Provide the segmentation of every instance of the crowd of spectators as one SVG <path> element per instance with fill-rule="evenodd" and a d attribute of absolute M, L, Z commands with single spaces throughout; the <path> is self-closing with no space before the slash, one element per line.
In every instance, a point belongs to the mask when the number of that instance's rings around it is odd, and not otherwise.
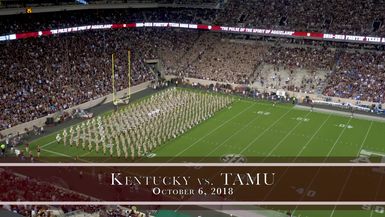
<path fill-rule="evenodd" d="M 232 42 L 223 38 L 218 34 L 204 34 L 195 42 L 193 47 L 188 52 L 189 55 L 185 55 L 178 64 L 169 65 L 169 74 L 181 75 L 187 77 L 212 80 L 230 83 L 247 84 L 251 83 L 256 66 L 260 64 L 266 51 L 265 52 L 266 47 L 258 45 L 253 42 L 246 43 L 236 42 Z"/>
<path fill-rule="evenodd" d="M 142 4 L 156 4 L 179 5 L 177 6 L 184 5 L 193 5 L 198 6 L 215 5 L 219 4 L 223 2 L 223 0 L 112 0 L 86 0 L 87 4 L 119 4 L 123 3 Z M 26 7 L 30 6 L 31 7 L 54 6 L 76 5 L 80 5 L 81 3 L 77 1 L 69 0 L 59 0 L 61 1 L 53 0 L 2 0 L 0 3 L 0 8 L 11 8 Z"/>
<path fill-rule="evenodd" d="M 333 33 L 363 35 L 383 35 L 384 31 L 384 26 L 383 24 L 385 16 L 383 12 L 385 9 L 385 3 L 383 0 L 363 1 L 335 0 L 337 1 L 297 0 L 276 0 L 272 1 L 268 0 L 235 0 L 229 2 L 224 9 L 224 11 L 217 20 L 217 23 L 223 24 L 252 27 L 265 28 L 270 28 L 301 31 L 309 31 Z"/>
<path fill-rule="evenodd" d="M 263 41 L 247 40 L 236 40 L 224 34 L 187 30 L 145 28 L 143 29 L 126 29 L 107 31 L 92 31 L 33 39 L 19 40 L 0 43 L 0 112 L 0 130 L 56 112 L 108 94 L 112 93 L 111 70 L 111 54 L 115 52 L 115 86 L 118 91 L 128 87 L 128 80 L 134 85 L 157 78 L 147 65 L 145 60 L 160 59 L 166 73 L 184 77 L 191 77 L 237 84 L 251 84 L 258 79 L 263 82 L 264 78 L 259 76 L 259 67 L 266 64 L 274 66 L 277 78 L 281 69 L 295 73 L 296 69 L 309 70 L 312 76 L 303 80 L 301 85 L 321 83 L 315 74 L 316 70 L 329 71 L 323 95 L 375 102 L 385 102 L 385 56 L 383 52 L 339 48 L 331 49 L 319 43 L 280 45 L 290 42 L 286 40 L 277 44 Z M 141 21 L 175 21 L 197 23 L 214 23 L 230 25 L 313 31 L 326 31 L 334 33 L 384 35 L 383 15 L 380 11 L 385 11 L 385 4 L 382 0 L 359 2 L 343 0 L 332 1 L 328 4 L 315 1 L 298 0 L 294 1 L 277 0 L 271 1 L 230 1 L 222 11 L 211 9 L 184 9 L 104 10 L 83 12 L 57 13 L 47 15 L 20 15 L 15 22 L 12 16 L 0 20 L 1 34 L 90 24 L 121 23 Z M 9 200 L 33 200 L 37 198 L 49 200 L 90 200 L 87 196 L 77 194 L 49 184 L 45 184 L 1 170 L 0 193 Z M 6 208 L 26 216 L 45 211 L 48 207 L 37 207 L 11 206 Z M 127 77 L 127 50 L 131 50 L 131 78 Z M 117 216 L 120 211 L 105 209 L 106 216 Z M 80 208 L 89 213 L 100 211 L 101 207 Z M 298 87 L 285 85 L 288 90 L 299 91 L 303 86 Z M 79 209 L 79 207 L 66 207 L 66 212 Z M 343 11 L 344 7 L 352 8 L 349 12 Z M 377 22 L 381 25 L 376 28 L 372 25 Z M 12 184 L 13 189 L 4 188 Z"/>
<path fill-rule="evenodd" d="M 38 40 L 34 39 L 1 44 L 0 71 L 5 72 L 1 75 L 0 84 L 1 88 L 0 109 L 0 129 L 7 128 L 23 121 L 29 121 L 42 116 L 66 109 L 70 107 L 108 94 L 112 92 L 111 71 L 111 54 L 115 52 L 115 69 L 116 73 L 115 80 L 115 86 L 118 91 L 128 86 L 127 70 L 127 51 L 131 50 L 131 66 L 132 71 L 130 84 L 135 85 L 153 79 L 154 75 L 149 73 L 143 60 L 153 58 L 152 48 L 144 49 L 142 41 L 151 42 L 152 34 L 141 34 L 136 31 L 130 31 L 128 35 L 123 30 L 109 33 L 107 37 L 104 32 L 85 32 L 84 34 L 42 38 Z"/>
<path fill-rule="evenodd" d="M 11 41 L 0 43 L 1 54 L 0 59 L 0 71 L 5 72 L 1 74 L 0 85 L 0 130 L 56 112 L 108 94 L 112 92 L 111 73 L 111 54 L 115 53 L 115 82 L 116 91 L 128 87 L 127 69 L 127 50 L 131 50 L 131 85 L 154 79 L 156 77 L 145 61 L 151 59 L 161 59 L 166 73 L 180 76 L 214 80 L 228 83 L 251 84 L 257 80 L 260 65 L 269 64 L 279 69 L 290 70 L 292 74 L 296 69 L 308 69 L 314 74 L 318 69 L 332 72 L 327 79 L 327 86 L 323 93 L 328 96 L 351 97 L 358 99 L 379 102 L 385 100 L 382 93 L 383 79 L 383 54 L 372 51 L 362 52 L 335 52 L 324 44 L 319 43 L 303 44 L 293 43 L 289 46 L 282 46 L 259 41 L 233 40 L 231 36 L 219 33 L 212 33 L 201 31 L 154 28 L 139 29 L 98 30 L 33 39 Z M 295 7 L 294 3 L 284 1 L 255 3 L 228 1 L 224 10 L 206 9 L 172 9 L 168 8 L 148 9 L 105 10 L 64 12 L 50 14 L 20 15 L 13 21 L 14 16 L 5 17 L 0 22 L 2 33 L 26 31 L 48 28 L 55 28 L 79 25 L 137 21 L 174 21 L 198 23 L 216 21 L 225 24 L 234 25 L 243 24 L 269 27 L 272 23 L 263 24 L 264 20 L 257 17 L 264 13 L 257 11 L 262 9 L 267 13 L 266 22 L 275 22 L 280 14 L 275 14 L 276 10 L 289 14 L 290 8 Z M 320 83 L 319 79 L 308 78 L 301 83 Z M 379 2 L 363 3 L 368 7 L 373 7 Z M 309 7 L 308 3 L 297 1 L 301 7 Z M 255 7 L 263 3 L 264 7 L 252 12 Z M 291 39 L 285 39 L 277 44 L 286 44 Z M 262 23 L 246 23 L 255 19 Z M 291 90 L 299 90 L 300 87 L 287 87 Z M 311 25 L 303 28 L 313 28 Z"/>
<path fill-rule="evenodd" d="M 46 206 L 24 205 L 19 205 L 5 206 L 1 207 L 0 204 L 0 209 L 2 208 L 9 211 L 15 213 L 19 214 L 26 217 L 51 217 L 66 216 L 67 213 L 70 216 L 84 216 L 107 217 L 147 217 L 151 215 L 154 211 L 139 212 L 136 208 L 122 208 L 114 206 L 110 207 L 106 206 L 94 206 L 90 205 L 78 206 L 69 205 L 55 206 Z"/>
<path fill-rule="evenodd" d="M 190 77 L 213 80 L 222 82 L 242 84 L 251 84 L 256 81 L 257 76 L 259 80 L 265 80 L 260 75 L 261 66 L 268 64 L 274 66 L 274 71 L 287 70 L 293 73 L 297 70 L 303 69 L 313 73 L 318 70 L 331 71 L 335 62 L 335 53 L 333 50 L 318 46 L 283 46 L 261 41 L 228 39 L 225 35 L 217 34 L 202 34 L 194 43 L 190 50 L 186 51 L 189 55 L 184 55 L 178 62 L 168 65 L 167 69 L 167 73 L 179 76 Z M 316 79 L 308 79 L 304 82 L 308 83 Z"/>
<path fill-rule="evenodd" d="M 48 183 L 40 182 L 36 180 L 4 170 L 0 170 L 0 177 L 2 178 L 2 182 L 0 183 L 1 201 L 35 201 L 39 200 L 44 201 L 76 201 L 88 201 L 92 199 L 88 197 L 56 186 Z M 13 212 L 18 213 L 24 216 L 51 216 L 48 206 L 3 206 L 3 208 L 7 209 Z M 94 208 L 92 207 L 88 207 L 89 209 Z"/>
<path fill-rule="evenodd" d="M 65 110 L 71 107 L 112 93 L 112 81 L 111 77 L 112 53 L 114 53 L 115 89 L 118 91 L 128 87 L 128 49 L 131 54 L 131 74 L 130 81 L 132 86 L 147 81 L 153 80 L 156 76 L 145 61 L 162 57 L 165 66 L 175 65 L 179 57 L 183 56 L 199 37 L 201 33 L 194 31 L 180 31 L 153 29 L 142 29 L 132 30 L 122 29 L 113 32 L 97 31 L 84 32 L 80 34 L 71 34 L 54 37 L 13 41 L 0 44 L 3 55 L 0 56 L 0 71 L 6 72 L 1 75 L 0 84 L 1 88 L 0 93 L 0 129 L 4 129 L 50 114 Z"/>
<path fill-rule="evenodd" d="M 205 23 L 209 24 L 216 18 L 217 9 L 206 9 L 202 8 L 198 9 L 178 8 L 149 8 L 145 9 L 110 9 L 70 11 L 61 11 L 53 13 L 44 13 L 26 14 L 2 16 L 0 20 L 0 35 L 15 33 L 35 31 L 50 29 L 64 28 L 69 27 L 87 25 L 97 25 L 117 23 L 151 22 L 173 22 L 177 21 L 183 23 Z"/>
<path fill-rule="evenodd" d="M 157 78 L 155 74 L 145 62 L 151 59 L 160 59 L 166 74 L 173 74 L 179 76 L 199 78 L 231 83 L 244 84 L 251 84 L 256 81 L 259 71 L 259 66 L 266 64 L 274 65 L 277 70 L 281 69 L 288 70 L 293 73 L 298 69 L 306 69 L 314 74 L 317 70 L 336 71 L 329 76 L 327 89 L 323 92 L 328 96 L 353 97 L 360 95 L 361 100 L 380 101 L 384 99 L 381 93 L 377 96 L 370 98 L 382 83 L 381 73 L 383 60 L 383 54 L 372 51 L 364 53 L 339 52 L 338 56 L 334 50 L 322 46 L 273 43 L 251 40 L 238 40 L 223 34 L 186 30 L 160 29 L 151 28 L 147 29 L 123 29 L 111 31 L 90 31 L 36 39 L 18 40 L 0 44 L 3 55 L 0 58 L 0 70 L 5 72 L 0 79 L 1 90 L 0 109 L 4 112 L 0 113 L 0 129 L 8 128 L 27 121 L 60 111 L 93 99 L 112 93 L 111 70 L 111 54 L 115 52 L 115 86 L 117 91 L 128 87 L 127 68 L 127 51 L 131 50 L 131 84 L 134 85 Z M 302 81 L 306 83 L 320 82 L 310 78 Z M 351 77 L 345 77 L 346 71 L 350 71 Z M 354 88 L 349 88 L 348 81 L 353 83 Z M 298 87 L 291 87 L 291 90 L 298 90 Z M 362 81 L 354 83 L 354 79 Z M 354 73 L 358 70 L 362 74 Z"/>
<path fill-rule="evenodd" d="M 136 207 L 125 208 L 114 206 L 96 206 L 90 205 L 76 206 L 72 205 L 50 206 L 22 205 L 0 206 L 0 210 L 2 208 L 11 212 L 16 213 L 22 216 L 29 217 L 46 217 L 71 216 L 77 216 L 114 217 L 149 217 L 155 211 L 151 210 L 143 212 L 137 210 Z"/>
<path fill-rule="evenodd" d="M 0 177 L 2 178 L 0 184 L 0 200 L 3 201 L 96 201 L 96 199 L 87 196 L 83 194 L 60 187 L 54 184 L 42 181 L 6 170 L 0 169 Z M 143 217 L 148 216 L 141 212 L 134 206 L 125 207 L 113 206 L 89 205 L 84 206 L 80 205 L 73 205 L 53 206 L 43 205 L 39 206 L 35 205 L 0 205 L 0 209 L 2 208 L 27 217 L 53 217 L 59 214 L 74 212 L 74 211 L 90 214 L 98 213 L 96 216 L 111 217 Z"/>
<path fill-rule="evenodd" d="M 269 64 L 275 65 L 278 67 L 282 67 L 286 69 L 291 69 L 296 68 L 314 70 L 316 69 L 331 70 L 333 65 L 335 64 L 335 53 L 329 49 L 320 47 L 294 47 L 278 46 L 274 46 L 269 49 L 266 57 L 265 62 Z"/>
<path fill-rule="evenodd" d="M 289 70 L 291 75 L 299 70 L 306 70 L 309 72 L 297 86 L 293 85 L 288 85 L 283 82 L 280 86 L 293 91 L 302 91 L 308 87 L 314 89 L 322 85 L 326 85 L 325 89 L 318 92 L 328 96 L 332 96 L 374 102 L 385 102 L 384 90 L 385 82 L 385 56 L 383 52 L 353 49 L 331 49 L 326 46 L 302 45 L 285 44 L 281 45 L 275 45 L 270 43 L 246 42 L 244 40 L 232 41 L 222 35 L 216 34 L 204 34 L 199 37 L 191 48 L 186 51 L 189 55 L 185 55 L 176 63 L 169 65 L 167 69 L 169 74 L 173 74 L 185 77 L 190 77 L 213 80 L 222 82 L 242 84 L 251 84 L 257 80 L 263 82 L 268 79 L 259 76 L 259 70 L 258 66 L 266 64 L 273 65 L 277 80 L 285 79 L 280 77 L 279 70 Z M 316 73 L 321 70 L 326 72 L 328 76 L 322 79 Z M 316 92 L 315 90 L 311 90 L 307 92 Z"/>
<path fill-rule="evenodd" d="M 1 201 L 34 201 L 38 200 L 43 201 L 88 201 L 92 200 L 90 197 L 70 191 L 66 189 L 53 185 L 49 183 L 41 182 L 32 178 L 12 173 L 11 171 L 0 170 L 0 177 L 2 177 L 2 182 L 0 183 Z"/>
<path fill-rule="evenodd" d="M 145 1 L 148 3 L 183 4 L 185 7 L 167 7 L 140 9 L 105 9 L 82 11 L 69 11 L 53 13 L 35 14 L 27 14 L 15 16 L 3 16 L 0 22 L 1 29 L 0 34 L 42 30 L 50 28 L 57 28 L 80 25 L 95 24 L 125 23 L 150 21 L 169 22 L 206 23 L 230 26 L 239 26 L 261 28 L 271 28 L 284 30 L 309 31 L 344 34 L 380 36 L 385 36 L 385 14 L 385 0 L 360 1 L 336 0 L 326 2 L 315 0 L 238 0 L 218 1 L 212 0 L 208 1 L 174 0 L 161 0 L 159 1 Z M 215 7 L 195 7 L 205 5 L 212 5 L 222 5 L 219 9 Z"/>
<path fill-rule="evenodd" d="M 358 100 L 385 103 L 385 54 L 382 52 L 354 51 L 341 51 L 338 55 L 338 59 L 336 69 L 327 80 L 328 84 L 324 91 L 324 95 L 345 98 L 352 98 Z"/>

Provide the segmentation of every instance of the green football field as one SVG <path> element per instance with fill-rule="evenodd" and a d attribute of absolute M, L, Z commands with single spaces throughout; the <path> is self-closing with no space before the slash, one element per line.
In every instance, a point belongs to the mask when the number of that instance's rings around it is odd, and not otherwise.
<path fill-rule="evenodd" d="M 356 207 L 352 210 L 344 209 L 333 210 L 333 208 L 328 209 L 326 208 L 318 210 L 305 209 L 299 210 L 291 211 L 292 217 L 328 217 L 332 216 L 337 217 L 380 217 L 385 215 L 383 212 L 383 206 L 377 206 L 369 207 L 363 206 L 361 207 Z M 206 211 L 203 210 L 199 211 L 180 210 L 176 211 L 170 210 L 161 210 L 155 217 L 195 217 L 199 216 L 206 217 L 218 217 L 231 216 L 227 213 L 231 213 L 234 217 L 237 216 L 237 211 L 226 211 L 224 215 L 219 209 L 214 212 Z M 250 206 L 245 212 L 244 210 L 243 216 L 270 217 L 288 217 L 286 210 L 271 208 L 270 209 L 257 207 L 254 211 Z M 371 211 L 361 209 L 374 209 Z"/>
<path fill-rule="evenodd" d="M 372 153 L 380 156 L 385 155 L 385 122 L 367 120 L 353 117 L 325 113 L 313 112 L 308 109 L 301 109 L 289 104 L 278 104 L 274 106 L 271 102 L 248 100 L 250 99 L 237 99 L 232 105 L 218 112 L 211 118 L 178 137 L 157 148 L 150 156 L 160 158 L 167 162 L 183 161 L 185 159 L 194 159 L 198 162 L 222 162 L 225 156 L 242 156 L 250 162 L 256 157 L 259 162 L 264 162 L 281 157 L 287 162 L 299 162 L 314 158 L 321 162 L 326 161 L 328 157 L 337 159 L 341 157 L 346 163 L 358 156 L 361 151 Z M 57 143 L 55 139 L 56 133 L 49 135 L 36 140 L 31 143 L 32 151 L 38 143 L 42 149 L 42 156 L 51 157 L 62 157 L 72 159 L 77 156 L 80 161 L 107 162 L 111 160 L 108 155 L 103 158 L 102 154 L 74 147 L 65 146 Z"/>
<path fill-rule="evenodd" d="M 333 112 L 323 113 L 298 108 L 290 104 L 278 104 L 274 106 L 271 102 L 263 101 L 258 101 L 236 97 L 236 99 L 232 105 L 219 111 L 211 118 L 198 125 L 182 135 L 157 148 L 149 156 L 160 159 L 164 162 L 184 162 L 188 161 L 203 162 L 219 162 L 243 159 L 244 161 L 251 162 L 255 159 L 259 162 L 271 162 L 279 158 L 287 162 L 306 162 L 312 159 L 321 162 L 326 162 L 330 159 L 342 159 L 342 161 L 348 162 L 363 153 L 379 156 L 385 156 L 385 122 L 362 119 L 354 117 L 333 114 Z M 79 161 L 88 162 L 110 162 L 114 160 L 100 153 L 92 152 L 79 148 L 66 146 L 57 143 L 55 139 L 56 133 L 49 135 L 36 140 L 31 143 L 31 149 L 35 150 L 34 146 L 40 144 L 43 156 L 55 161 L 55 157 L 60 157 L 60 161 L 67 159 L 72 162 L 76 155 Z M 376 217 L 385 216 L 383 206 L 377 207 L 373 206 L 366 210 L 300 210 L 294 211 L 294 217 Z M 267 214 L 269 216 L 281 216 L 280 212 Z M 141 159 L 136 162 L 147 160 Z"/>

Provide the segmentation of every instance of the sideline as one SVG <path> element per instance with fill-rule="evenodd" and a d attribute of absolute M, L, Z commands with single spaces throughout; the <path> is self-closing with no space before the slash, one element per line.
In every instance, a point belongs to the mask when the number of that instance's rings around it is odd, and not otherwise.
<path fill-rule="evenodd" d="M 349 112 L 334 110 L 333 109 L 319 108 L 314 107 L 313 110 L 316 112 L 324 113 L 328 114 L 332 114 L 346 117 L 350 117 L 351 115 L 351 113 Z M 361 114 L 359 113 L 354 113 L 354 118 L 365 120 L 367 120 L 385 122 L 385 118 L 377 116 Z M 310 110 L 310 107 L 306 106 L 299 105 L 295 105 L 295 109 L 296 108 L 303 110 Z"/>

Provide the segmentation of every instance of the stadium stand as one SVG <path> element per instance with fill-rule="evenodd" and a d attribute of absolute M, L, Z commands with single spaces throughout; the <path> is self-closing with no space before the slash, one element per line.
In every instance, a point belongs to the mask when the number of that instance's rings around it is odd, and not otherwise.
<path fill-rule="evenodd" d="M 0 129 L 5 129 L 24 122 L 56 112 L 107 94 L 112 92 L 110 74 L 111 61 L 110 54 L 117 51 L 116 67 L 117 71 L 116 86 L 118 91 L 128 86 L 126 71 L 125 56 L 128 49 L 132 50 L 132 72 L 131 83 L 135 85 L 156 78 L 144 61 L 150 59 L 160 59 L 167 74 L 241 84 L 255 84 L 263 88 L 282 88 L 302 92 L 323 93 L 328 96 L 344 97 L 383 103 L 384 97 L 382 93 L 383 79 L 381 75 L 384 59 L 382 54 L 375 51 L 355 52 L 347 52 L 319 46 L 297 44 L 273 43 L 264 40 L 239 40 L 227 35 L 187 30 L 179 31 L 159 29 L 145 29 L 131 30 L 123 29 L 106 32 L 102 30 L 34 39 L 20 40 L 1 43 L 0 46 L 4 55 L 0 59 L 0 69 L 5 72 L 0 81 L 2 87 L 0 105 L 2 112 L 0 116 Z M 314 73 L 322 71 L 322 75 L 314 77 Z M 273 70 L 263 73 L 269 65 Z M 8 56 L 17 57 L 20 61 L 15 61 Z M 301 69 L 303 73 L 295 73 Z"/>
<path fill-rule="evenodd" d="M 63 0 L 58 1 L 52 0 L 1 0 L 0 8 L 12 8 L 30 6 L 38 7 L 45 6 L 45 7 L 50 6 L 76 5 L 77 4 L 106 4 L 129 3 L 137 3 L 144 4 L 148 3 L 165 4 L 183 5 L 187 5 L 191 4 L 200 5 L 217 4 L 221 2 L 217 0 L 116 0 L 112 1 L 108 0 L 87 0 L 83 1 Z"/>
<path fill-rule="evenodd" d="M 0 177 L 2 177 L 2 182 L 0 183 L 1 201 L 34 201 L 38 200 L 45 201 L 96 201 L 96 199 L 74 191 L 66 189 L 51 183 L 45 182 L 17 173 L 0 169 Z M 139 212 L 136 207 L 107 206 L 91 205 L 84 206 L 78 205 L 52 206 L 47 205 L 43 206 L 27 205 L 0 205 L 0 213 L 7 210 L 13 213 L 28 217 L 59 216 L 91 216 L 122 217 L 126 216 L 139 217 L 143 217 L 146 215 L 142 212 Z"/>
<path fill-rule="evenodd" d="M 385 62 L 384 45 L 370 46 L 344 43 L 294 39 L 279 39 L 267 37 L 238 36 L 194 30 L 144 28 L 140 29 L 94 30 L 52 36 L 0 42 L 0 130 L 42 117 L 106 95 L 112 92 L 111 71 L 111 54 L 116 53 L 115 65 L 116 73 L 115 77 L 117 90 L 128 88 L 128 80 L 133 85 L 153 80 L 157 77 L 147 63 L 148 60 L 160 60 L 165 74 L 185 78 L 195 78 L 244 85 L 236 91 L 242 93 L 248 87 L 256 87 L 261 94 L 266 89 L 283 89 L 297 92 L 323 94 L 324 96 L 346 98 L 377 103 L 385 103 Z M 325 3 L 317 0 L 258 0 L 199 1 L 165 0 L 126 1 L 127 2 L 170 4 L 224 4 L 218 9 L 204 9 L 164 7 L 156 8 L 73 11 L 50 13 L 2 16 L 0 20 L 0 35 L 94 24 L 128 23 L 135 22 L 169 22 L 211 24 L 244 27 L 271 28 L 285 30 L 306 31 L 377 36 L 385 36 L 384 14 L 385 8 L 385 0 L 359 1 L 338 0 Z M 4 187 L 11 184 L 14 188 L 5 195 L 8 200 L 32 200 L 37 197 L 50 199 L 73 200 L 91 199 L 89 197 L 62 189 L 50 184 L 43 184 L 22 176 L 0 170 L 0 175 L 4 181 L 0 182 L 0 192 L 6 192 Z M 26 216 L 33 216 L 40 212 L 50 215 L 47 210 L 58 209 L 69 216 L 98 213 L 102 216 L 127 216 L 123 208 L 94 206 L 84 207 L 69 206 L 65 207 L 31 206 L 3 206 L 4 209 Z M 26 7 L 26 1 L 2 1 L 1 7 Z M 127 49 L 132 52 L 131 66 L 132 71 L 131 78 L 127 77 Z M 59 1 L 32 1 L 36 5 L 58 5 Z M 230 85 L 219 84 L 214 87 L 228 91 Z M 19 144 L 21 139 L 18 134 L 9 144 Z M 35 132 L 39 135 L 45 129 L 36 127 Z M 70 4 L 70 1 L 60 1 L 61 4 Z M 0 140 L 8 137 L 0 134 Z M 96 4 L 103 1 L 89 1 Z"/>
<path fill-rule="evenodd" d="M 276 0 L 274 1 L 268 1 L 228 0 L 221 10 L 199 9 L 158 8 L 154 9 L 147 9 L 139 11 L 134 9 L 116 10 L 106 10 L 88 11 L 86 17 L 83 12 L 75 11 L 70 11 L 51 14 L 31 14 L 21 15 L 15 20 L 13 16 L 4 17 L 0 23 L 3 27 L 2 33 L 13 33 L 23 31 L 29 31 L 54 27 L 70 26 L 76 22 L 76 24 L 86 24 L 92 21 L 92 24 L 111 22 L 116 23 L 120 23 L 140 21 L 175 21 L 195 23 L 208 23 L 231 26 L 237 26 L 263 28 L 273 28 L 286 30 L 324 32 L 338 34 L 369 35 L 374 36 L 384 36 L 385 29 L 383 12 L 385 8 L 384 0 L 368 1 L 353 1 L 345 0 L 331 1 L 326 4 L 315 0 L 307 1 L 303 0 L 287 1 Z M 195 5 L 206 1 L 188 1 L 170 0 L 162 1 L 154 1 L 160 3 L 183 3 L 186 5 Z M 349 12 L 344 11 L 347 8 L 352 8 Z M 218 1 L 211 0 L 210 3 L 217 3 Z M 143 1 L 148 3 L 153 1 Z M 7 1 L 2 3 L 6 5 Z"/>
<path fill-rule="evenodd" d="M 52 13 L 22 14 L 16 17 L 12 15 L 2 16 L 0 23 L 2 27 L 0 30 L 0 34 L 35 31 L 45 29 L 63 28 L 83 25 L 98 24 L 121 23 L 139 22 L 148 21 L 158 22 L 169 21 L 174 21 L 190 23 L 208 23 L 215 19 L 217 9 L 199 9 L 177 8 L 150 8 L 148 9 L 120 9 L 98 10 L 86 10 L 85 14 L 83 10 L 77 11 L 63 11 Z"/>
<path fill-rule="evenodd" d="M 231 25 L 250 26 L 262 28 L 271 28 L 275 27 L 279 29 L 286 29 L 300 31 L 313 31 L 352 34 L 375 35 L 382 35 L 384 27 L 383 22 L 384 16 L 383 11 L 385 6 L 383 1 L 355 1 L 343 0 L 322 2 L 314 0 L 309 1 L 307 0 L 283 1 L 279 0 L 275 1 L 261 0 L 255 1 L 242 0 L 240 1 L 229 1 L 222 16 L 218 19 L 218 23 Z M 349 7 L 349 11 L 345 10 Z"/>
<path fill-rule="evenodd" d="M 138 49 L 142 46 L 141 40 L 150 41 L 138 32 L 130 32 L 131 38 L 129 47 L 126 41 L 122 40 L 125 36 L 119 32 L 106 36 L 101 32 L 89 32 L 80 37 L 74 36 L 67 36 L 60 39 L 56 38 L 46 38 L 42 40 L 33 40 L 27 44 L 21 41 L 13 43 L 2 44 L 2 51 L 5 56 L 14 56 L 21 60 L 16 62 L 9 58 L 2 58 L 1 63 L 2 71 L 9 71 L 1 78 L 2 94 L 1 110 L 3 111 L 1 124 L 4 128 L 9 124 L 13 125 L 23 119 L 27 121 L 51 113 L 55 112 L 106 94 L 112 91 L 110 78 L 111 56 L 112 50 L 124 52 L 123 47 L 133 49 L 132 70 L 136 73 L 130 78 L 134 85 L 153 78 L 145 69 L 143 59 L 152 58 L 151 50 Z M 128 80 L 117 77 L 117 89 L 128 85 Z M 123 60 L 116 59 L 117 71 L 124 71 L 123 67 L 127 67 Z M 4 124 L 3 119 L 8 119 Z"/>
<path fill-rule="evenodd" d="M 5 71 L 0 81 L 2 87 L 0 129 L 4 129 L 87 101 L 111 92 L 111 84 L 108 78 L 110 63 L 109 54 L 113 51 L 122 53 L 126 48 L 133 51 L 133 73 L 132 81 L 134 85 L 145 81 L 152 80 L 154 76 L 145 64 L 145 59 L 161 59 L 168 74 L 187 76 L 231 83 L 248 84 L 258 84 L 262 87 L 277 88 L 281 86 L 289 90 L 313 92 L 321 92 L 326 95 L 378 102 L 383 102 L 383 54 L 372 51 L 355 52 L 336 51 L 324 48 L 326 43 L 315 42 L 316 46 L 299 45 L 295 46 L 280 46 L 290 40 L 278 42 L 278 46 L 265 43 L 266 38 L 260 43 L 229 43 L 229 36 L 198 32 L 165 30 L 116 30 L 107 32 L 100 30 L 54 37 L 5 42 L 0 44 L 3 56 L 0 60 L 1 71 Z M 60 12 L 56 13 L 28 14 L 13 16 L 3 16 L 0 22 L 2 34 L 92 24 L 123 23 L 145 21 L 175 21 L 189 23 L 214 23 L 226 25 L 313 31 L 352 34 L 381 35 L 383 30 L 381 9 L 384 5 L 382 1 L 356 2 L 341 0 L 319 5 L 314 1 L 274 1 L 268 5 L 265 1 L 228 1 L 221 10 L 210 9 L 168 8 L 96 10 Z M 127 79 L 118 76 L 118 90 L 127 87 Z M 304 75 L 294 79 L 293 69 L 306 69 Z M 117 55 L 117 70 L 124 71 L 123 60 Z M 346 14 L 343 10 L 345 5 L 352 6 L 353 10 Z M 313 79 L 311 74 L 321 70 L 323 75 Z M 154 1 L 160 3 L 181 3 L 182 1 L 168 1 Z M 8 56 L 16 57 L 22 61 L 15 61 Z M 270 66 L 273 70 L 264 73 Z"/>
<path fill-rule="evenodd" d="M 336 70 L 331 74 L 328 80 L 328 84 L 324 92 L 325 95 L 346 98 L 352 98 L 358 100 L 377 102 L 384 102 L 385 98 L 384 94 L 385 80 L 384 74 L 385 70 L 385 55 L 381 52 L 373 52 L 354 50 L 355 51 L 341 51 L 338 55 Z"/>

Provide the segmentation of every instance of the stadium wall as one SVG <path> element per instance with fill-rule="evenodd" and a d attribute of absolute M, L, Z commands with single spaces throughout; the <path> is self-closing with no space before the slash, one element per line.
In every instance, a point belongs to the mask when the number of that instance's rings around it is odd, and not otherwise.
<path fill-rule="evenodd" d="M 40 127 L 45 126 L 45 123 L 48 117 L 53 117 L 59 113 L 57 112 L 34 120 L 29 122 L 23 123 L 7 129 L 1 131 L 0 133 L 3 135 L 7 135 L 11 134 L 15 135 L 18 133 L 22 134 L 25 133 L 25 129 L 32 130 L 34 125 L 35 126 Z M 107 95 L 91 101 L 81 104 L 78 105 L 65 110 L 65 112 L 67 112 L 71 113 L 73 110 L 78 109 L 88 109 L 93 107 L 101 103 L 105 104 L 108 103 L 112 102 L 113 98 L 112 92 L 111 94 Z M 151 81 L 148 81 L 135 86 L 131 87 L 131 94 L 147 89 Z M 119 98 L 125 97 L 128 91 L 128 88 L 117 92 L 116 96 Z"/>

